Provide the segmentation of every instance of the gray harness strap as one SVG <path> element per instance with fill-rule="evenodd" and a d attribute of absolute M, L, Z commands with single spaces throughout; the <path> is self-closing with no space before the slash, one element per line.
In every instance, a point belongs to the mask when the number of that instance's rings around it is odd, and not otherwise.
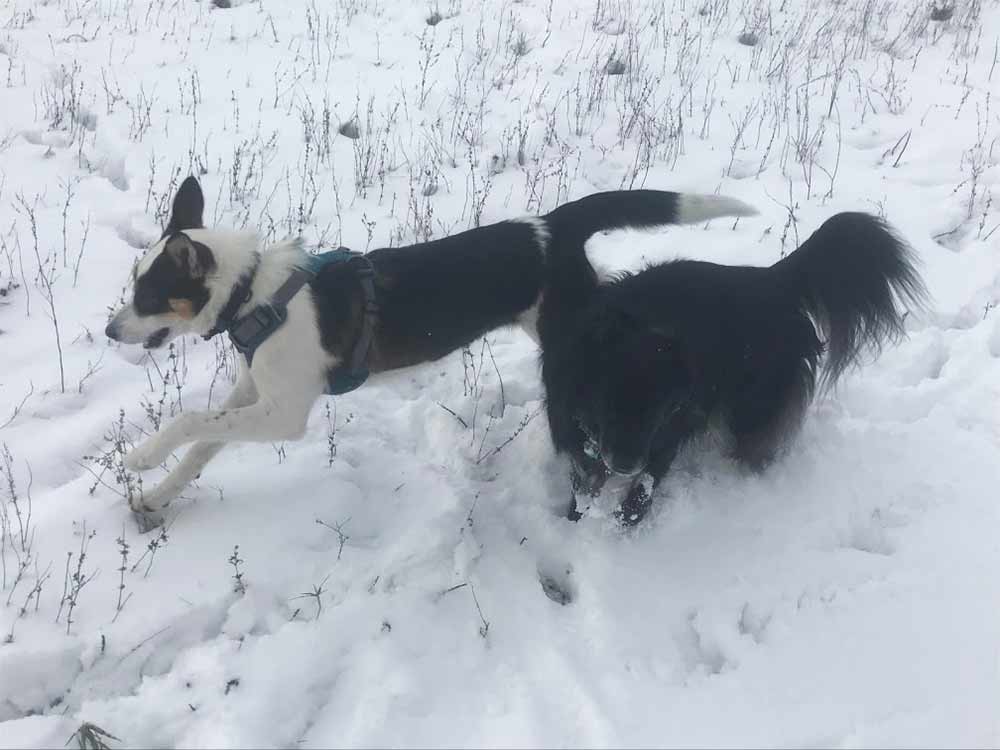
<path fill-rule="evenodd" d="M 287 305 L 302 288 L 313 280 L 324 267 L 338 263 L 347 263 L 354 267 L 364 295 L 364 307 L 361 331 L 353 349 L 347 366 L 335 368 L 328 375 L 327 394 L 337 395 L 351 391 L 361 386 L 369 376 L 367 361 L 373 340 L 379 311 L 375 295 L 373 266 L 366 256 L 343 248 L 310 257 L 310 268 L 295 267 L 268 302 L 258 305 L 226 327 L 234 347 L 251 365 L 256 349 L 287 321 Z"/>

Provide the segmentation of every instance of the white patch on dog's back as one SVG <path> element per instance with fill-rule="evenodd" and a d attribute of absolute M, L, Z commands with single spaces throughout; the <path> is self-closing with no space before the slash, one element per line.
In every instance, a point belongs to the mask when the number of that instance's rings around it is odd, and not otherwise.
<path fill-rule="evenodd" d="M 527 216 L 509 220 L 513 223 L 521 223 L 527 225 L 533 229 L 536 243 L 539 249 L 544 253 L 547 249 L 551 236 L 549 228 L 546 222 L 543 218 L 535 216 Z"/>
<path fill-rule="evenodd" d="M 537 345 L 541 346 L 540 336 L 538 330 L 539 309 L 543 299 L 544 292 L 540 292 L 534 304 L 517 317 L 517 322 L 525 332 Z"/>
<path fill-rule="evenodd" d="M 549 227 L 543 218 L 535 216 L 526 216 L 508 220 L 512 223 L 518 223 L 527 225 L 533 230 L 535 242 L 539 251 L 545 256 L 551 237 Z M 516 318 L 517 322 L 524 331 L 534 340 L 536 344 L 540 345 L 540 337 L 538 331 L 539 308 L 542 301 L 542 293 L 540 292 L 534 303 Z"/>

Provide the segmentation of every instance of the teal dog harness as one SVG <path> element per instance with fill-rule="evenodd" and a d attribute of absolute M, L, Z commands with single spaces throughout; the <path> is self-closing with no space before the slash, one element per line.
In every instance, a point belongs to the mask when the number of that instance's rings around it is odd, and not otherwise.
<path fill-rule="evenodd" d="M 326 266 L 345 263 L 353 268 L 361 285 L 364 298 L 362 329 L 349 360 L 345 365 L 333 369 L 328 375 L 326 394 L 338 395 L 355 390 L 367 380 L 369 373 L 367 361 L 373 339 L 378 313 L 374 287 L 374 270 L 368 258 L 363 254 L 342 247 L 320 254 L 307 256 L 307 264 L 293 268 L 289 277 L 267 302 L 260 304 L 238 318 L 234 314 L 251 296 L 251 286 L 256 267 L 237 284 L 215 327 L 205 335 L 206 339 L 222 332 L 228 332 L 235 349 L 245 357 L 249 367 L 257 349 L 287 321 L 287 304 L 307 284 L 313 281 Z"/>

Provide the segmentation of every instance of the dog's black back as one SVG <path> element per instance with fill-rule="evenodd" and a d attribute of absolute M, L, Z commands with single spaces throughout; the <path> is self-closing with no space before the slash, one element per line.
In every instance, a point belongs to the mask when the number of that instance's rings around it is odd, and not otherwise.
<path fill-rule="evenodd" d="M 909 250 L 878 218 L 856 212 L 833 216 L 791 255 L 769 268 L 728 266 L 689 260 L 674 261 L 624 275 L 582 299 L 568 300 L 563 308 L 544 307 L 543 370 L 552 436 L 557 450 L 569 452 L 579 465 L 588 465 L 583 449 L 589 439 L 610 470 L 628 474 L 645 469 L 659 482 L 682 443 L 704 430 L 715 416 L 730 434 L 734 456 L 757 468 L 767 464 L 796 429 L 818 383 L 828 387 L 869 348 L 875 350 L 904 331 L 896 299 L 919 305 L 926 294 L 911 261 Z"/>
<path fill-rule="evenodd" d="M 367 254 L 377 273 L 375 280 L 381 320 L 374 369 L 386 369 L 441 357 L 492 329 L 510 323 L 533 303 L 542 283 L 544 257 L 529 223 L 504 222 L 411 246 L 376 249 Z M 345 322 L 358 319 L 363 299 L 351 269 L 337 264 L 327 267 L 313 283 L 315 301 L 319 312 L 325 349 L 336 352 L 350 347 L 341 338 L 352 335 L 351 326 Z"/>
<path fill-rule="evenodd" d="M 403 351 L 418 341 L 422 357 L 437 359 L 497 327 L 510 323 L 534 303 L 542 283 L 544 261 L 543 248 L 537 244 L 533 227 L 522 222 L 502 222 L 494 225 L 404 248 L 384 248 L 372 252 L 371 258 L 377 269 L 382 292 L 379 296 L 386 321 L 392 321 L 392 326 L 385 326 L 386 344 L 395 351 Z"/>
<path fill-rule="evenodd" d="M 598 280 L 585 255 L 585 241 L 598 231 L 629 227 L 636 228 L 702 220 L 716 216 L 745 215 L 753 210 L 741 202 L 714 196 L 690 196 L 664 190 L 604 191 L 561 205 L 547 215 L 497 223 L 411 246 L 373 250 L 367 256 L 375 270 L 376 296 L 379 308 L 377 335 L 370 354 L 372 372 L 435 360 L 502 325 L 514 323 L 538 303 L 543 291 L 579 298 L 595 290 Z M 363 300 L 351 270 L 340 265 L 329 265 L 312 284 L 325 349 L 337 355 L 350 348 Z"/>

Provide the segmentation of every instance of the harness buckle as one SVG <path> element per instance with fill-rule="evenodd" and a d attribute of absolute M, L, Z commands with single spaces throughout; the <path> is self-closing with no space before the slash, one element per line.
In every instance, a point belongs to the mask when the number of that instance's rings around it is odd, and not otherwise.
<path fill-rule="evenodd" d="M 232 342 L 237 351 L 246 356 L 249 351 L 248 363 L 254 352 L 270 335 L 284 324 L 288 315 L 286 307 L 269 305 L 265 304 L 255 308 L 248 314 L 239 319 L 228 331 Z"/>

